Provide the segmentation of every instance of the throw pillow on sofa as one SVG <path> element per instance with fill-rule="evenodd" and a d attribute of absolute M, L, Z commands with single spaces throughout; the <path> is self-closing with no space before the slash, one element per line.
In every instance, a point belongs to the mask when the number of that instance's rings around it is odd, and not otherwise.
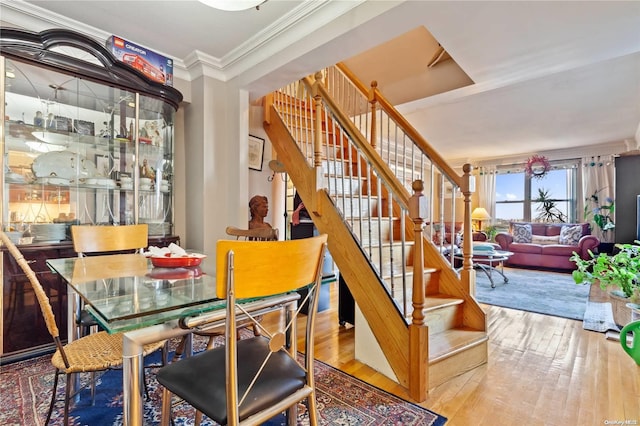
<path fill-rule="evenodd" d="M 542 245 L 560 244 L 559 243 L 559 235 L 554 236 L 550 236 L 532 235 L 532 243 Z"/>
<path fill-rule="evenodd" d="M 568 226 L 564 225 L 561 229 L 559 241 L 560 244 L 571 245 L 577 245 L 582 235 L 582 226 L 578 225 L 572 226 Z"/>
<path fill-rule="evenodd" d="M 532 234 L 531 225 L 527 224 L 513 224 L 513 242 L 518 243 L 532 243 Z"/>

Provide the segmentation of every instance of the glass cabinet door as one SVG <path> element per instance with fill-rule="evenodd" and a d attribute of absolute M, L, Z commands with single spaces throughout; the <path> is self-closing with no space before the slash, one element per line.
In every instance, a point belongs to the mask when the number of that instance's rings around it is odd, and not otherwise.
<path fill-rule="evenodd" d="M 173 156 L 174 118 L 175 110 L 161 101 L 147 96 L 139 96 L 138 139 L 137 165 L 138 169 L 138 211 L 136 216 L 139 223 L 148 223 L 150 235 L 169 235 L 172 231 L 173 216 L 171 190 L 173 183 Z"/>
<path fill-rule="evenodd" d="M 3 57 L 5 67 L 4 88 L 4 118 L 3 173 L 4 186 L 2 226 L 17 243 L 57 242 L 68 239 L 70 224 L 114 224 L 149 223 L 149 235 L 171 235 L 173 218 L 171 190 L 173 183 L 173 125 L 175 109 L 160 99 Z"/>

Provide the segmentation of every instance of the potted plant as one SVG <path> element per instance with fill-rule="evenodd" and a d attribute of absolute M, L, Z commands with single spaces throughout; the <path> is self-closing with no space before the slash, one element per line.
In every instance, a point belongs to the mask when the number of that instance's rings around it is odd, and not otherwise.
<path fill-rule="evenodd" d="M 566 219 L 565 213 L 558 209 L 556 202 L 558 201 L 551 198 L 549 190 L 542 188 L 538 188 L 538 197 L 534 201 L 539 204 L 536 209 L 538 213 L 536 220 L 550 223 L 557 222 L 564 223 Z"/>
<path fill-rule="evenodd" d="M 487 236 L 487 241 L 494 241 L 495 236 L 498 232 L 498 227 L 494 225 L 489 225 L 484 228 L 483 231 Z"/>
<path fill-rule="evenodd" d="M 584 219 L 592 223 L 592 228 L 595 224 L 600 230 L 602 239 L 599 249 L 598 247 L 599 252 L 611 253 L 613 249 L 613 245 L 610 240 L 612 239 L 612 232 L 615 228 L 615 224 L 611 216 L 615 213 L 615 203 L 613 199 L 608 196 L 602 204 L 599 194 L 603 189 L 595 191 L 590 197 L 585 199 L 584 215 Z"/>
<path fill-rule="evenodd" d="M 574 281 L 578 284 L 592 284 L 597 283 L 601 289 L 609 293 L 613 303 L 617 297 L 624 306 L 631 302 L 635 309 L 640 309 L 640 241 L 636 241 L 632 244 L 615 244 L 614 254 L 601 253 L 596 255 L 589 251 L 590 259 L 582 259 L 575 251 L 570 259 L 576 264 L 577 268 L 572 274 Z M 616 318 L 616 322 L 624 325 L 629 320 L 620 320 Z M 614 305 L 614 318 L 618 309 Z"/>

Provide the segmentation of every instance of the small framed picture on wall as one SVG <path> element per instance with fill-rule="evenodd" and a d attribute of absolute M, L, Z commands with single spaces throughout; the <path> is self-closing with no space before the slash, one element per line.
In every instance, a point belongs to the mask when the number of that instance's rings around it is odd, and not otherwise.
<path fill-rule="evenodd" d="M 262 165 L 263 161 L 264 149 L 265 140 L 261 138 L 251 135 L 249 135 L 248 157 L 249 169 L 260 171 L 262 171 Z"/>

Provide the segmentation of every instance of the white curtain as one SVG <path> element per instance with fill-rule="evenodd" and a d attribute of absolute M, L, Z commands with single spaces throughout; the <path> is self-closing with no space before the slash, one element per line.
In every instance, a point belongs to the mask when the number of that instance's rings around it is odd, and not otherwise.
<path fill-rule="evenodd" d="M 602 155 L 593 157 L 582 157 L 582 195 L 583 205 L 590 209 L 594 208 L 597 206 L 588 200 L 596 193 L 600 205 L 608 205 L 607 198 L 615 199 L 615 165 L 613 155 Z M 592 234 L 596 236 L 603 242 L 613 242 L 615 239 L 615 230 L 611 230 L 604 233 L 591 219 L 592 229 Z M 615 213 L 611 218 L 615 224 Z"/>
<path fill-rule="evenodd" d="M 477 185 L 478 203 L 478 207 L 484 207 L 491 217 L 490 223 L 493 224 L 495 219 L 495 198 L 496 176 L 496 166 L 482 166 L 478 168 Z"/>

